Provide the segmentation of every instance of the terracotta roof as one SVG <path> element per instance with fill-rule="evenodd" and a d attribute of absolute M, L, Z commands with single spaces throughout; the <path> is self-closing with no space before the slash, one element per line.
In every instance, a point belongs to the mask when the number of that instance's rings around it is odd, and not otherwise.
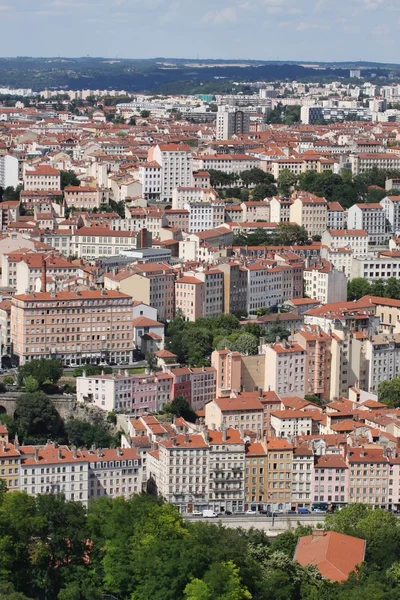
<path fill-rule="evenodd" d="M 324 532 L 319 530 L 310 535 L 299 538 L 295 552 L 294 559 L 298 561 L 302 566 L 315 565 L 318 569 L 322 576 L 332 581 L 340 582 L 346 580 L 351 572 L 364 560 L 366 544 L 365 540 L 335 532 Z"/>

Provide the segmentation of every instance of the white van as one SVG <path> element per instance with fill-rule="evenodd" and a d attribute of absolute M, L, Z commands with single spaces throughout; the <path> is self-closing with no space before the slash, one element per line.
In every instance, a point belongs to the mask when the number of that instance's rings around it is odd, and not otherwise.
<path fill-rule="evenodd" d="M 217 518 L 218 516 L 218 514 L 212 510 L 208 509 L 204 510 L 203 511 L 203 517 L 206 518 Z"/>

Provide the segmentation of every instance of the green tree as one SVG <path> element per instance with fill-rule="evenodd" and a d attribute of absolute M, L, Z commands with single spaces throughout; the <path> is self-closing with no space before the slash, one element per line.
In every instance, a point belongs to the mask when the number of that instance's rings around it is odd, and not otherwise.
<path fill-rule="evenodd" d="M 279 239 L 279 243 L 283 245 L 301 244 L 306 242 L 308 239 L 308 235 L 304 227 L 299 225 L 286 222 L 280 222 L 275 231 L 275 236 Z"/>
<path fill-rule="evenodd" d="M 297 176 L 293 174 L 290 170 L 284 169 L 280 171 L 278 179 L 278 188 L 284 195 L 289 196 L 291 187 L 295 185 L 297 181 Z"/>
<path fill-rule="evenodd" d="M 25 391 L 28 393 L 33 393 L 38 391 L 39 389 L 39 383 L 33 376 L 29 375 L 25 378 Z"/>
<path fill-rule="evenodd" d="M 18 380 L 21 385 L 27 376 L 32 376 L 38 383 L 41 387 L 47 380 L 53 384 L 56 384 L 62 375 L 62 366 L 61 361 L 49 359 L 35 359 L 28 362 L 18 368 Z"/>
<path fill-rule="evenodd" d="M 390 407 L 400 407 L 400 377 L 396 377 L 390 380 L 386 380 L 381 382 L 378 387 L 378 393 L 379 401 L 386 404 Z"/>
<path fill-rule="evenodd" d="M 80 181 L 76 175 L 74 171 L 70 170 L 65 171 L 61 169 L 60 174 L 61 190 L 64 190 L 65 187 L 72 186 L 78 186 L 80 185 Z"/>
<path fill-rule="evenodd" d="M 357 300 L 363 297 L 363 296 L 371 294 L 371 285 L 366 279 L 362 278 L 354 278 L 348 282 L 347 291 L 348 300 Z"/>
<path fill-rule="evenodd" d="M 257 184 L 254 188 L 251 193 L 252 199 L 256 201 L 261 201 L 268 197 L 271 197 L 277 195 L 278 191 L 276 186 L 273 184 L 260 183 L 262 184 Z"/>
<path fill-rule="evenodd" d="M 259 340 L 253 335 L 248 333 L 244 333 L 239 336 L 233 344 L 231 349 L 242 354 L 249 355 L 254 355 L 258 354 L 258 348 Z"/>
<path fill-rule="evenodd" d="M 136 126 L 136 119 L 135 117 L 131 117 L 129 120 L 129 125 L 134 126 Z"/>
<path fill-rule="evenodd" d="M 284 325 L 277 319 L 266 331 L 264 335 L 265 341 L 268 343 L 275 343 L 276 339 L 280 337 L 280 340 L 287 340 L 290 336 L 290 331 L 284 327 Z"/>
<path fill-rule="evenodd" d="M 110 432 L 106 429 L 106 425 L 96 425 L 80 419 L 70 418 L 65 424 L 65 429 L 69 443 L 79 447 L 84 447 L 89 448 L 93 446 L 99 448 L 116 447 L 118 440 L 113 437 Z"/>
<path fill-rule="evenodd" d="M 146 355 L 146 359 L 148 368 L 149 368 L 150 372 L 154 372 L 157 366 L 157 357 L 152 352 L 148 352 Z"/>
<path fill-rule="evenodd" d="M 150 117 L 151 116 L 151 112 L 148 110 L 143 110 L 140 112 L 140 116 L 144 119 L 146 119 Z"/>
<path fill-rule="evenodd" d="M 193 579 L 186 587 L 184 591 L 186 600 L 251 600 L 252 596 L 246 587 L 242 584 L 239 569 L 232 561 L 221 563 L 214 562 L 204 576 L 203 580 Z"/>
<path fill-rule="evenodd" d="M 194 423 L 197 419 L 197 416 L 195 412 L 191 407 L 184 396 L 180 395 L 174 398 L 170 405 L 170 410 L 173 415 L 182 417 L 187 421 Z"/>
<path fill-rule="evenodd" d="M 49 439 L 57 439 L 60 435 L 63 436 L 63 426 L 59 415 L 55 408 L 53 403 L 44 393 L 39 391 L 34 393 L 24 394 L 18 397 L 16 401 L 16 405 L 15 418 L 19 439 L 25 443 L 44 443 Z"/>

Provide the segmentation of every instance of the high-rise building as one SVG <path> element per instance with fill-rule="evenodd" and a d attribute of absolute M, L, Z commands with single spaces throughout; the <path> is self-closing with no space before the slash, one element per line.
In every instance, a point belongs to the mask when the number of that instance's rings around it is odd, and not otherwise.
<path fill-rule="evenodd" d="M 0 157 L 0 187 L 4 188 L 11 186 L 15 188 L 19 185 L 19 180 L 18 171 L 19 173 L 18 159 L 11 155 L 6 154 L 6 155 Z"/>
<path fill-rule="evenodd" d="M 226 140 L 232 138 L 232 136 L 247 133 L 249 132 L 250 118 L 249 114 L 232 106 L 219 106 L 217 115 L 216 130 L 216 140 Z"/>

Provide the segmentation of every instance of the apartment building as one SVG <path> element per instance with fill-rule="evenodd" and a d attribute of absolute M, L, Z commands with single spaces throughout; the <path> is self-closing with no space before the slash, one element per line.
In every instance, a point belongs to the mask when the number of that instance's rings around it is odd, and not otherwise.
<path fill-rule="evenodd" d="M 313 431 L 313 417 L 318 416 L 313 413 L 299 410 L 289 409 L 285 410 L 277 410 L 271 413 L 271 425 L 276 437 L 283 439 L 293 439 L 297 436 L 307 435 L 311 435 Z"/>
<path fill-rule="evenodd" d="M 326 260 L 322 259 L 318 263 L 304 269 L 304 291 L 310 297 L 317 300 L 322 304 L 345 301 L 347 300 L 347 278 L 344 272 L 336 269 Z"/>
<path fill-rule="evenodd" d="M 224 512 L 228 510 L 232 512 L 240 512 L 244 510 L 245 484 L 245 443 L 242 435 L 240 431 L 229 426 L 224 426 L 221 431 L 213 430 L 209 431 L 208 435 L 209 451 L 209 507 L 214 509 L 217 512 Z"/>
<path fill-rule="evenodd" d="M 323 245 L 325 245 L 332 249 L 350 248 L 352 250 L 355 257 L 365 257 L 368 253 L 368 248 L 369 238 L 368 233 L 364 230 L 356 230 L 328 230 L 323 232 L 321 241 Z"/>
<path fill-rule="evenodd" d="M 368 381 L 367 390 L 374 393 L 378 393 L 378 387 L 381 382 L 391 380 L 400 376 L 400 333 L 392 334 L 381 334 L 370 336 L 366 341 L 366 358 L 368 362 Z"/>
<path fill-rule="evenodd" d="M 4 300 L 0 302 L 0 356 L 10 355 L 11 351 L 11 300 Z"/>
<path fill-rule="evenodd" d="M 350 278 L 351 274 L 353 255 L 353 251 L 349 248 L 332 248 L 325 246 L 321 250 L 321 258 L 329 262 L 333 266 L 335 270 L 343 272 L 346 278 Z"/>
<path fill-rule="evenodd" d="M 267 446 L 265 441 L 257 441 L 246 445 L 245 465 L 245 509 L 250 508 L 254 510 L 263 509 L 265 504 L 268 500 L 268 486 L 267 482 L 268 474 L 268 469 Z"/>
<path fill-rule="evenodd" d="M 19 445 L 17 441 L 13 444 L 8 442 L 8 432 L 3 424 L 0 429 L 0 433 L 1 437 L 0 442 L 0 477 L 5 483 L 9 491 L 17 491 L 20 487 L 20 476 L 21 454 L 19 450 Z"/>
<path fill-rule="evenodd" d="M 301 446 L 293 448 L 292 467 L 292 489 L 291 496 L 292 508 L 297 509 L 301 507 L 311 509 L 311 505 L 313 500 L 312 493 L 314 458 L 314 454 L 312 448 Z"/>
<path fill-rule="evenodd" d="M 183 434 L 173 435 L 166 439 L 159 439 L 158 449 L 147 453 L 147 461 L 146 470 L 148 481 L 151 485 L 153 492 L 161 496 L 167 501 L 175 505 L 183 513 L 201 510 L 208 507 L 208 501 L 210 480 L 209 463 L 209 447 L 203 433 L 191 434 L 187 432 Z"/>
<path fill-rule="evenodd" d="M 363 204 L 356 204 L 350 207 L 348 211 L 347 225 L 349 230 L 362 230 L 367 231 L 370 244 L 379 245 L 384 243 L 387 237 L 386 230 L 386 218 L 383 206 L 379 203 L 367 203 Z"/>
<path fill-rule="evenodd" d="M 262 346 L 262 353 L 265 354 L 265 384 L 264 388 L 276 391 L 279 396 L 295 396 L 304 397 L 306 386 L 305 376 L 306 354 L 305 350 L 298 344 L 284 341 L 274 344 Z"/>
<path fill-rule="evenodd" d="M 107 256 L 114 256 L 118 255 L 125 250 L 136 249 L 139 245 L 138 241 L 140 234 L 134 231 L 118 231 L 99 226 L 82 227 L 74 232 L 72 236 L 72 243 L 73 253 L 79 258 L 86 258 L 91 260 Z"/>
<path fill-rule="evenodd" d="M 348 494 L 349 488 L 349 468 L 344 457 L 336 454 L 325 454 L 315 457 L 312 485 L 312 500 L 316 502 L 325 502 L 329 504 L 344 505 L 349 502 L 349 498 Z"/>
<path fill-rule="evenodd" d="M 250 121 L 250 115 L 242 110 L 238 109 L 237 107 L 226 105 L 219 105 L 218 108 L 216 124 L 216 140 L 226 140 L 230 139 L 234 136 L 249 133 Z"/>
<path fill-rule="evenodd" d="M 211 154 L 197 155 L 193 157 L 193 168 L 196 170 L 203 170 L 207 171 L 212 170 L 219 170 L 229 174 L 234 174 L 238 175 L 243 171 L 260 167 L 260 162 L 258 158 L 244 154 L 217 154 Z"/>
<path fill-rule="evenodd" d="M 272 197 L 269 202 L 270 210 L 270 216 L 269 218 L 270 222 L 280 223 L 281 222 L 290 222 L 290 210 L 293 200 L 291 199 L 280 197 Z"/>
<path fill-rule="evenodd" d="M 204 188 L 196 186 L 188 187 L 180 187 L 174 188 L 173 192 L 172 209 L 176 210 L 180 210 L 184 208 L 185 204 L 201 204 L 205 203 L 208 204 L 214 201 L 218 201 L 219 197 L 216 191 L 211 189 L 209 185 Z M 208 177 L 208 184 L 209 182 L 209 175 Z"/>
<path fill-rule="evenodd" d="M 94 208 L 98 209 L 102 205 L 108 205 L 109 201 L 109 190 L 105 188 L 94 188 L 87 186 L 68 186 L 64 188 L 64 202 L 67 207 L 73 207 L 77 209 L 93 210 Z"/>
<path fill-rule="evenodd" d="M 229 262 L 219 264 L 217 269 L 223 273 L 224 287 L 224 291 L 223 295 L 224 301 L 224 307 L 222 312 L 227 313 L 241 313 L 246 314 L 247 309 L 248 289 L 248 271 L 238 262 L 229 261 Z"/>
<path fill-rule="evenodd" d="M 202 410 L 207 403 L 215 399 L 216 393 L 216 381 L 217 375 L 215 367 L 206 367 L 196 368 L 184 367 L 168 368 L 167 373 L 171 375 L 172 379 L 171 400 L 178 396 L 183 396 L 195 411 Z"/>
<path fill-rule="evenodd" d="M 339 202 L 328 202 L 327 211 L 327 230 L 339 230 L 345 228 L 345 214 L 343 208 Z"/>
<path fill-rule="evenodd" d="M 320 198 L 314 195 L 303 192 L 299 192 L 297 196 L 293 198 L 293 203 L 290 208 L 290 221 L 304 227 L 308 233 L 310 237 L 317 235 L 321 235 L 326 231 L 327 225 L 327 216 L 328 204 L 325 198 Z"/>
<path fill-rule="evenodd" d="M 230 396 L 220 397 L 214 399 L 205 406 L 205 423 L 209 428 L 236 427 L 256 432 L 262 432 L 264 428 L 263 423 L 264 413 L 264 409 L 259 397 L 259 392 L 248 392 L 238 393 L 232 392 Z"/>
<path fill-rule="evenodd" d="M 379 203 L 382 205 L 386 221 L 386 231 L 390 232 L 394 234 L 400 233 L 400 196 L 392 196 L 388 195 Z"/>
<path fill-rule="evenodd" d="M 286 440 L 273 437 L 267 439 L 267 455 L 268 465 L 267 488 L 267 495 L 268 501 L 267 508 L 274 511 L 277 510 L 283 511 L 290 510 L 292 501 L 292 474 L 293 452 L 293 446 Z"/>
<path fill-rule="evenodd" d="M 400 156 L 396 154 L 380 152 L 382 153 L 369 153 L 351 154 L 349 159 L 353 176 L 358 175 L 374 168 L 386 170 L 400 170 Z"/>
<path fill-rule="evenodd" d="M 87 376 L 84 371 L 82 376 L 76 378 L 77 401 L 83 403 L 92 403 L 96 406 L 108 412 L 118 410 L 124 410 L 130 412 L 132 409 L 132 378 L 126 370 L 125 373 Z"/>
<path fill-rule="evenodd" d="M 305 351 L 306 355 L 304 376 L 305 380 L 305 388 L 306 394 L 315 394 L 326 400 L 330 399 L 331 356 L 331 345 L 332 337 L 317 327 L 306 327 L 296 333 L 294 339 Z"/>
<path fill-rule="evenodd" d="M 151 163 L 155 162 L 161 166 L 161 186 L 160 201 L 172 202 L 173 192 L 174 188 L 181 187 L 190 187 L 192 182 L 193 162 L 190 147 L 184 144 L 171 144 L 160 144 L 149 149 L 148 156 L 148 162 Z"/>
<path fill-rule="evenodd" d="M 0 155 L 0 186 L 4 189 L 11 186 L 17 188 L 19 184 L 19 173 L 18 158 L 10 154 L 6 154 L 4 155 Z"/>
<path fill-rule="evenodd" d="M 225 218 L 225 203 L 215 201 L 208 203 L 201 202 L 197 203 L 184 203 L 184 209 L 188 214 L 188 233 L 195 233 L 216 228 L 224 224 Z"/>
<path fill-rule="evenodd" d="M 43 279 L 43 270 L 45 270 L 49 288 L 51 280 L 53 289 L 60 289 L 65 281 L 72 277 L 80 276 L 89 283 L 93 280 L 92 276 L 88 273 L 83 271 L 82 267 L 73 263 L 69 260 L 55 254 L 33 254 L 29 253 L 22 256 L 20 261 L 16 264 L 16 288 L 17 294 L 21 294 L 38 291 L 42 291 Z"/>
<path fill-rule="evenodd" d="M 23 176 L 23 184 L 25 190 L 44 190 L 49 191 L 60 190 L 61 186 L 60 179 L 60 172 L 56 169 L 47 165 L 39 165 L 32 169 L 25 169 Z"/>
<path fill-rule="evenodd" d="M 156 200 L 160 198 L 162 190 L 162 174 L 163 174 L 161 165 L 155 161 L 140 164 L 138 170 L 139 180 L 142 186 L 142 195 L 147 200 Z"/>
<path fill-rule="evenodd" d="M 132 298 L 123 293 L 107 290 L 72 292 L 68 291 L 56 293 L 43 292 L 30 294 L 17 295 L 13 297 L 11 311 L 11 334 L 12 350 L 22 364 L 32 359 L 47 358 L 59 359 L 66 365 L 78 365 L 93 362 L 113 361 L 118 364 L 131 360 L 133 347 L 132 330 Z"/>
<path fill-rule="evenodd" d="M 198 318 L 203 316 L 203 309 L 205 302 L 204 282 L 193 276 L 185 275 L 176 280 L 175 287 L 175 302 L 176 310 L 181 313 L 185 320 L 195 322 Z"/>
<path fill-rule="evenodd" d="M 175 277 L 174 272 L 170 265 L 166 263 L 137 263 L 132 268 L 125 270 L 120 270 L 117 274 L 109 273 L 104 276 L 104 287 L 107 289 L 120 291 L 130 295 L 139 301 L 156 309 L 159 319 L 163 320 L 172 319 L 175 315 Z"/>
<path fill-rule="evenodd" d="M 377 280 L 381 280 L 385 281 L 392 277 L 398 278 L 400 275 L 400 256 L 398 256 L 396 252 L 382 252 L 373 257 L 354 257 L 352 262 L 351 279 L 356 278 L 363 278 L 372 283 Z"/>
<path fill-rule="evenodd" d="M 388 457 L 384 455 L 382 448 L 369 448 L 361 447 L 351 449 L 348 454 L 349 476 L 349 502 L 354 503 L 362 503 L 377 507 L 387 508 L 388 502 L 388 492 L 390 467 Z"/>
<path fill-rule="evenodd" d="M 241 388 L 241 356 L 239 352 L 232 352 L 228 349 L 216 350 L 211 354 L 211 364 L 214 368 L 216 372 L 216 396 L 223 396 L 224 392 L 229 391 L 229 393 L 232 391 L 239 392 Z"/>

